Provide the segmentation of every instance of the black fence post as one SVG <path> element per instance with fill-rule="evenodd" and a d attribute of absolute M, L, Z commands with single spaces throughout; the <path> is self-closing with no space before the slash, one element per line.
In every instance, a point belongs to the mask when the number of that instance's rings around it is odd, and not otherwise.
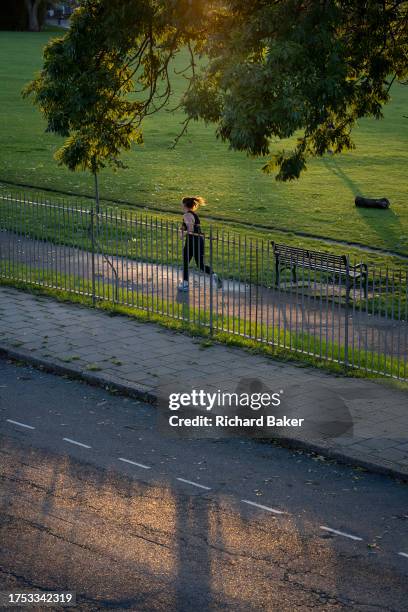
<path fill-rule="evenodd" d="M 91 231 L 91 264 L 92 286 L 92 303 L 94 307 L 96 303 L 95 275 L 95 249 L 94 216 L 95 214 L 93 206 L 90 211 Z"/>
<path fill-rule="evenodd" d="M 350 281 L 351 283 L 350 274 L 350 266 L 349 259 L 347 256 L 346 263 L 346 290 L 345 311 L 344 315 L 345 319 L 345 338 L 344 342 L 345 346 L 344 351 L 344 365 L 346 371 L 349 366 L 349 313 L 350 291 Z"/>
<path fill-rule="evenodd" d="M 211 272 L 210 277 L 210 304 L 209 323 L 210 335 L 213 336 L 213 286 L 214 282 L 213 269 L 213 239 L 212 228 L 210 225 L 209 240 L 210 244 L 209 245 L 209 263 Z"/>

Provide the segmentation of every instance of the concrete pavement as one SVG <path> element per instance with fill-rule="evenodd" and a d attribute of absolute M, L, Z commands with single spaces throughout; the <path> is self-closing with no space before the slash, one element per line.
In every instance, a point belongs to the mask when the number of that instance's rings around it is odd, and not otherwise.
<path fill-rule="evenodd" d="M 285 410 L 292 415 L 305 418 L 306 427 L 294 430 L 285 429 L 278 438 L 283 442 L 317 451 L 322 454 L 404 478 L 408 478 L 408 400 L 405 392 L 369 380 L 335 377 L 317 370 L 279 362 L 263 356 L 250 354 L 240 349 L 215 344 L 206 348 L 200 339 L 173 332 L 150 323 L 141 323 L 125 316 L 110 317 L 107 313 L 72 304 L 62 303 L 7 287 L 0 287 L 0 348 L 3 354 L 30 361 L 60 372 L 80 376 L 98 384 L 116 386 L 127 393 L 153 400 L 162 388 L 172 384 L 182 384 L 187 390 L 194 387 L 232 391 L 241 386 L 252 388 L 282 390 Z"/>

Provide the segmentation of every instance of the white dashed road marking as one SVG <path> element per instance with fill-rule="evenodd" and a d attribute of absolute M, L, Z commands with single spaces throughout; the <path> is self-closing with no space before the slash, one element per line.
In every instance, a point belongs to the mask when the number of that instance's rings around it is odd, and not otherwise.
<path fill-rule="evenodd" d="M 337 535 L 343 536 L 353 540 L 360 541 L 364 540 L 363 539 L 363 538 L 352 535 L 345 532 L 340 531 L 324 526 L 320 526 L 320 529 L 333 533 Z"/>
<path fill-rule="evenodd" d="M 285 514 L 285 512 L 280 510 L 275 509 L 264 505 L 253 502 L 248 500 L 242 499 L 242 502 L 260 509 L 268 511 L 272 513 L 279 514 Z"/>
<path fill-rule="evenodd" d="M 245 499 L 241 499 L 241 502 L 259 509 L 275 514 L 289 514 L 286 512 Z M 356 541 L 363 541 L 363 538 L 345 532 L 321 525 L 320 529 L 324 531 Z M 211 490 L 211 487 L 206 486 L 196 482 L 179 477 L 177 477 L 176 480 L 207 491 Z M 151 469 L 151 467 L 119 456 L 118 460 L 131 465 L 144 469 Z M 31 430 L 35 430 L 35 427 L 12 419 L 6 419 L 8 423 Z M 64 441 L 77 446 L 88 449 L 92 448 L 91 446 L 69 438 L 63 438 Z M 404 552 L 397 552 L 398 555 L 408 559 L 408 553 Z"/>
<path fill-rule="evenodd" d="M 89 449 L 92 447 L 88 445 L 87 445 L 69 438 L 63 438 L 63 440 L 69 443 L 85 448 Z"/>
<path fill-rule="evenodd" d="M 120 461 L 136 466 L 145 469 L 151 469 L 150 466 L 149 466 L 139 463 L 129 460 L 125 458 L 119 458 Z"/>
<path fill-rule="evenodd" d="M 184 483 L 189 484 L 193 486 L 207 490 L 211 490 L 211 488 L 195 482 L 181 478 L 177 478 L 177 480 Z"/>
<path fill-rule="evenodd" d="M 9 423 L 22 427 L 33 430 L 35 429 L 35 427 L 10 419 L 6 419 Z"/>

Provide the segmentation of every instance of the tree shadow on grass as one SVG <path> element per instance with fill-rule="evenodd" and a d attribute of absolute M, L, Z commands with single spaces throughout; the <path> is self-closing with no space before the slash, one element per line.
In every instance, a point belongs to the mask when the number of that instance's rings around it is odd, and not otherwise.
<path fill-rule="evenodd" d="M 398 250 L 401 237 L 404 233 L 404 229 L 399 218 L 391 208 L 387 209 L 369 209 L 354 207 L 357 214 L 363 223 L 368 226 L 373 230 L 380 240 L 379 244 L 373 244 L 369 246 L 389 249 L 393 251 Z M 358 195 L 369 197 L 387 197 L 382 194 L 378 194 L 364 193 L 361 187 L 347 175 L 334 158 L 328 159 L 323 157 L 323 162 L 328 171 L 341 180 L 351 192 L 354 197 Z"/>

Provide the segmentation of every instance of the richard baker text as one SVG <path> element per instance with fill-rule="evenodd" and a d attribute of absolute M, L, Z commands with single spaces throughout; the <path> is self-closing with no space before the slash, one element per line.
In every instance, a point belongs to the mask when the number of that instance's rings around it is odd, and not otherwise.
<path fill-rule="evenodd" d="M 171 427 L 238 427 L 242 428 L 249 427 L 301 427 L 304 421 L 304 418 L 289 418 L 285 416 L 278 418 L 273 415 L 263 415 L 256 418 L 244 418 L 237 416 L 204 416 L 198 415 L 194 417 L 181 417 L 177 415 L 173 415 L 169 417 L 169 423 Z"/>

